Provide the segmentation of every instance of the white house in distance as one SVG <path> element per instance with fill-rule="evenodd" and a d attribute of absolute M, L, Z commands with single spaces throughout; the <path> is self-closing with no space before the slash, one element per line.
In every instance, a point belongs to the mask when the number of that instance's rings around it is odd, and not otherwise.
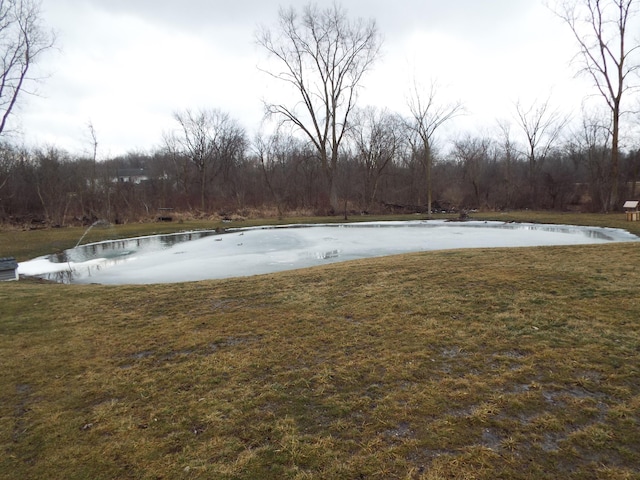
<path fill-rule="evenodd" d="M 114 183 L 118 182 L 121 183 L 131 183 L 137 185 L 141 184 L 143 182 L 150 180 L 150 178 L 146 172 L 143 168 L 131 168 L 127 169 L 118 169 L 116 172 L 116 176 L 113 180 Z"/>

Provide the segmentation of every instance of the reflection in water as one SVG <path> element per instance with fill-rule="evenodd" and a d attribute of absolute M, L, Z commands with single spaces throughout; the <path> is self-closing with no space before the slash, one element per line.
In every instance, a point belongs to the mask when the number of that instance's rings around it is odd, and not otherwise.
<path fill-rule="evenodd" d="M 39 278 L 41 278 L 59 283 L 63 283 L 68 284 L 72 283 L 74 276 L 74 272 L 71 270 L 63 270 L 65 271 L 51 272 L 46 274 L 38 275 Z"/>
<path fill-rule="evenodd" d="M 559 225 L 537 224 L 527 224 L 507 223 L 509 224 L 500 225 L 498 228 L 517 230 L 523 230 L 540 231 L 553 233 L 574 234 L 581 234 L 589 238 L 610 241 L 614 241 L 614 238 L 601 230 L 592 229 L 584 227 L 567 226 Z M 475 225 L 478 227 L 482 227 L 482 225 Z"/>
<path fill-rule="evenodd" d="M 115 259 L 133 254 L 139 251 L 152 252 L 166 249 L 171 247 L 176 244 L 210 236 L 217 233 L 214 231 L 199 231 L 193 232 L 143 237 L 128 239 L 99 242 L 85 245 L 64 251 L 50 256 L 49 260 L 54 263 L 84 262 L 98 258 L 105 259 Z"/>
<path fill-rule="evenodd" d="M 75 277 L 82 276 L 91 277 L 93 273 L 126 260 L 132 255 L 139 252 L 147 253 L 167 249 L 177 244 L 215 235 L 217 231 L 202 231 L 142 237 L 127 239 L 107 241 L 80 246 L 48 256 L 48 260 L 53 263 L 68 263 L 68 269 L 61 271 L 47 273 L 37 276 L 42 278 L 60 283 L 72 283 Z M 100 259 L 99 263 L 85 263 Z"/>

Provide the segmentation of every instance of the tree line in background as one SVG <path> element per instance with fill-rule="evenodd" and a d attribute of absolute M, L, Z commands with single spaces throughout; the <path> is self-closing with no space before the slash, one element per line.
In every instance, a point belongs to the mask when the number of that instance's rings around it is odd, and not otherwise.
<path fill-rule="evenodd" d="M 495 134 L 480 135 L 460 134 L 445 147 L 437 148 L 443 125 L 465 112 L 461 102 L 442 102 L 435 81 L 427 89 L 415 82 L 407 103 L 409 116 L 371 107 L 356 107 L 361 81 L 378 58 L 382 42 L 375 20 L 351 20 L 339 4 L 323 9 L 311 3 L 300 10 L 280 8 L 277 26 L 258 30 L 255 40 L 272 61 L 265 73 L 291 90 L 285 101 L 265 102 L 265 110 L 278 128 L 250 139 L 242 125 L 228 113 L 216 109 L 186 110 L 174 113 L 176 129 L 164 135 L 163 147 L 153 152 L 97 161 L 97 133 L 90 123 L 91 155 L 77 158 L 55 147 L 23 149 L 5 142 L 0 145 L 0 221 L 21 224 L 33 222 L 59 226 L 103 220 L 118 223 L 151 218 L 168 218 L 184 212 L 199 216 L 241 214 L 335 214 L 454 211 L 473 209 L 574 209 L 606 212 L 620 208 L 621 200 L 637 197 L 640 150 L 622 149 L 624 117 L 634 116 L 627 106 L 638 87 L 640 43 L 628 34 L 638 14 L 636 0 L 557 0 L 554 11 L 576 37 L 581 70 L 590 78 L 605 110 L 584 109 L 581 127 L 569 127 L 569 119 L 553 108 L 549 100 L 527 105 L 515 102 L 513 121 L 499 123 Z M 5 72 L 0 72 L 0 135 L 34 60 L 53 45 L 52 37 L 44 34 L 39 24 L 39 4 L 31 0 L 0 0 L 0 35 Z"/>
<path fill-rule="evenodd" d="M 115 223 L 170 217 L 185 211 L 197 216 L 271 214 L 281 216 L 299 214 L 426 213 L 428 195 L 424 143 L 407 120 L 385 110 L 367 108 L 354 112 L 354 123 L 340 152 L 333 180 L 341 208 L 331 212 L 326 181 L 316 148 L 294 135 L 273 134 L 249 140 L 241 126 L 221 111 L 184 112 L 178 116 L 188 133 L 167 138 L 166 146 L 151 153 L 137 153 L 98 162 L 92 157 L 74 157 L 56 147 L 28 150 L 3 145 L 0 154 L 0 221 L 17 224 L 44 223 L 51 225 L 88 224 L 100 219 Z M 505 125 L 496 138 L 469 135 L 456 140 L 448 151 L 431 151 L 433 211 L 475 209 L 499 210 L 533 208 L 592 211 L 606 211 L 612 187 L 609 175 L 611 150 L 603 131 L 592 125 L 584 125 L 583 130 L 561 144 L 552 141 L 556 133 L 542 132 L 542 142 L 518 145 Z M 620 154 L 617 188 L 625 198 L 636 198 L 640 163 L 640 150 Z"/>

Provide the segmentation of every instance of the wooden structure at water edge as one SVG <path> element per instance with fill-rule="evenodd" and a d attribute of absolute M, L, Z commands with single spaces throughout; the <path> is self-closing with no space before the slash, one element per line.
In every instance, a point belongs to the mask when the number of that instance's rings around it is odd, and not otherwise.
<path fill-rule="evenodd" d="M 627 221 L 639 221 L 640 219 L 639 201 L 626 201 L 623 207 L 626 213 L 626 217 Z"/>
<path fill-rule="evenodd" d="M 18 265 L 14 257 L 4 257 L 0 259 L 0 281 L 7 281 L 18 280 L 18 275 L 17 271 Z"/>

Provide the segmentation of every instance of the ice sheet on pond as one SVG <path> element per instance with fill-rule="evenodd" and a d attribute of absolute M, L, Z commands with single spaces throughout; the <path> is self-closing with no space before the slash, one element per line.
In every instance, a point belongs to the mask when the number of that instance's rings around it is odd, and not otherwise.
<path fill-rule="evenodd" d="M 61 254 L 42 257 L 19 264 L 18 272 L 22 275 L 38 276 L 58 281 L 77 283 L 126 284 L 167 283 L 246 276 L 315 266 L 334 262 L 420 251 L 467 248 L 571 245 L 629 241 L 640 241 L 638 237 L 620 229 L 556 225 L 486 222 L 413 221 L 409 222 L 373 222 L 349 224 L 297 225 L 239 229 L 222 234 L 210 231 L 146 237 L 91 244 L 68 250 Z"/>

